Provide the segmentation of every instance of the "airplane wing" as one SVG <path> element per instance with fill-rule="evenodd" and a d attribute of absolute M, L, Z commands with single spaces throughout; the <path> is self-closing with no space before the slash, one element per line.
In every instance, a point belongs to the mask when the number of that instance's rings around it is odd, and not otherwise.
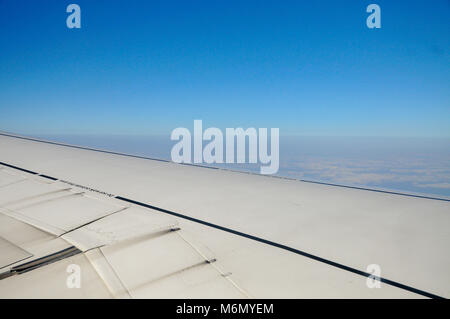
<path fill-rule="evenodd" d="M 450 207 L 448 199 L 427 197 L 292 180 L 175 163 L 4 134 L 0 134 L 0 298 L 450 298 Z"/>

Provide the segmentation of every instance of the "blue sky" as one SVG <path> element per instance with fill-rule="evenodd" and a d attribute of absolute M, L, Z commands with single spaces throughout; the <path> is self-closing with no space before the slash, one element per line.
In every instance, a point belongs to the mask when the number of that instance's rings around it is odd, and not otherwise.
<path fill-rule="evenodd" d="M 431 1 L 177 1 L 44 1 L 0 0 L 0 130 L 26 134 L 156 134 L 168 136 L 178 126 L 191 127 L 194 119 L 202 119 L 205 127 L 279 127 L 282 135 L 442 137 L 450 138 L 450 44 L 450 1 L 439 0 Z M 82 28 L 78 30 L 66 28 L 66 6 L 71 3 L 79 3 L 82 13 Z M 382 29 L 366 28 L 366 6 L 374 2 L 381 6 Z"/>

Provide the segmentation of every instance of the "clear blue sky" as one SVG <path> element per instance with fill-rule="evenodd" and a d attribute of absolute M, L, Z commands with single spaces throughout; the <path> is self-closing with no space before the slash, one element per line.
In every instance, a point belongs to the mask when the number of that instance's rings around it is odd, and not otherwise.
<path fill-rule="evenodd" d="M 193 119 L 202 119 L 205 126 L 230 127 L 280 127 L 280 134 L 348 136 L 419 136 L 450 137 L 450 2 L 445 0 L 421 1 L 212 1 L 102 1 L 96 0 L 46 1 L 0 0 L 0 130 L 26 134 L 158 134 L 169 135 L 172 129 L 179 126 L 192 127 Z M 66 28 L 66 6 L 71 3 L 79 3 L 82 13 L 82 28 L 78 30 Z M 381 8 L 382 29 L 371 30 L 366 27 L 366 5 L 377 2 Z"/>

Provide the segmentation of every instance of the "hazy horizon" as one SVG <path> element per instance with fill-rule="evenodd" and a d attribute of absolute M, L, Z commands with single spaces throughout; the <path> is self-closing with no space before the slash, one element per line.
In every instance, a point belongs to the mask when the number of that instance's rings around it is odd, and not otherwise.
<path fill-rule="evenodd" d="M 450 197 L 450 138 L 350 137 L 312 137 L 280 136 L 280 168 L 276 176 L 352 186 L 373 188 L 413 193 Z M 170 155 L 171 148 L 176 142 L 170 140 L 170 136 L 93 135 L 43 135 L 35 134 L 27 136 L 76 145 L 158 159 L 171 160 Z M 202 164 L 206 166 L 215 166 L 239 171 L 259 173 L 259 164 Z"/>

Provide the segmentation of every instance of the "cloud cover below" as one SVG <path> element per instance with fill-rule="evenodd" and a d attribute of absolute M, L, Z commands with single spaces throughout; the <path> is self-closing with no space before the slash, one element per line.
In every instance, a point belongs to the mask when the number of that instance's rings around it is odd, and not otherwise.
<path fill-rule="evenodd" d="M 352 186 L 373 188 L 439 196 L 450 197 L 450 139 L 444 138 L 411 138 L 347 137 L 302 137 L 280 136 L 280 168 L 277 175 L 292 178 Z M 119 152 L 155 158 L 170 160 L 170 152 L 172 147 L 176 142 L 170 140 L 170 136 L 78 135 L 47 135 L 38 137 L 50 140 Z M 260 164 L 212 164 L 215 166 L 235 170 L 258 173 Z"/>

